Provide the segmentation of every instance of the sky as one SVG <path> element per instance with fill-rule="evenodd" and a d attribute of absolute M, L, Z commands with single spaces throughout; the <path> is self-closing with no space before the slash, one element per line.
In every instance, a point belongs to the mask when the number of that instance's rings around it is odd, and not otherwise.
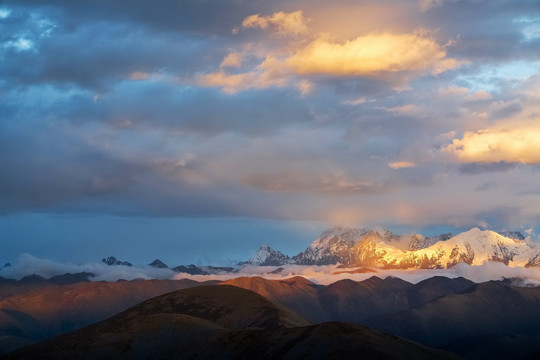
<path fill-rule="evenodd" d="M 88 261 L 111 255 L 143 264 L 159 257 L 173 265 L 185 263 L 228 263 L 247 258 L 263 242 L 291 255 L 305 248 L 327 226 L 340 225 L 366 227 L 383 226 L 399 232 L 457 231 L 474 227 L 498 230 L 520 230 L 538 240 L 540 211 L 540 1 L 464 0 L 382 0 L 378 1 L 262 0 L 61 1 L 5 0 L 0 5 L 0 261 L 11 261 L 23 253 L 59 260 Z"/>

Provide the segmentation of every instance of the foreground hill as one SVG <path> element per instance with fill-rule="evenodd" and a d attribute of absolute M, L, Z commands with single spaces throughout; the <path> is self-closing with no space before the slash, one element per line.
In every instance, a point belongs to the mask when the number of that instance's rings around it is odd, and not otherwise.
<path fill-rule="evenodd" d="M 105 321 L 39 344 L 22 349 L 8 355 L 5 359 L 59 359 L 63 358 L 92 359 L 100 358 L 137 359 L 213 358 L 228 359 L 236 358 L 281 359 L 309 358 L 314 359 L 338 358 L 343 359 L 456 359 L 456 356 L 403 339 L 357 325 L 336 322 L 313 325 L 296 313 L 274 304 L 265 298 L 250 291 L 232 286 L 223 285 L 200 287 L 177 291 L 149 300 Z"/>
<path fill-rule="evenodd" d="M 155 280 L 107 282 L 82 282 L 66 285 L 58 285 L 45 281 L 35 282 L 28 284 L 24 282 L 7 284 L 5 291 L 0 291 L 4 296 L 0 301 L 0 355 L 18 348 L 71 331 L 107 318 L 140 302 L 153 297 L 176 290 L 196 286 L 202 284 L 195 281 L 186 280 Z"/>

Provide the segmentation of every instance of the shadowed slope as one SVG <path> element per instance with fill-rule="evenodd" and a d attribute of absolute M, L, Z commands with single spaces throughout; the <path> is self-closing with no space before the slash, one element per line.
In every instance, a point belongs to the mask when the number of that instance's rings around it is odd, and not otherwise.
<path fill-rule="evenodd" d="M 5 359 L 58 359 L 62 358 L 93 359 L 99 358 L 142 359 L 150 358 L 169 359 L 183 358 L 258 359 L 295 359 L 299 358 L 322 359 L 328 358 L 355 359 L 456 359 L 453 355 L 357 325 L 341 323 L 329 323 L 311 325 L 299 315 L 276 305 L 254 292 L 232 286 L 221 285 L 192 288 L 163 295 L 140 304 L 105 321 L 42 343 L 9 354 Z"/>
<path fill-rule="evenodd" d="M 205 286 L 178 291 L 157 297 L 137 305 L 118 316 L 128 319 L 137 316 L 157 313 L 164 314 L 184 314 L 200 318 L 230 329 L 259 328 L 269 329 L 310 325 L 310 323 L 299 315 L 285 308 L 277 306 L 264 297 L 251 291 L 228 285 L 219 286 Z"/>
<path fill-rule="evenodd" d="M 406 311 L 386 317 L 373 319 L 367 323 L 389 332 L 431 345 L 439 346 L 462 338 L 460 342 L 454 344 L 466 344 L 465 337 L 475 337 L 510 334 L 520 336 L 535 337 L 540 335 L 540 288 L 527 288 L 510 286 L 501 282 L 488 282 L 475 285 L 462 293 L 445 296 L 425 304 L 419 308 Z"/>
<path fill-rule="evenodd" d="M 413 308 L 418 307 L 428 302 L 449 294 L 456 294 L 464 291 L 475 285 L 475 283 L 462 277 L 454 278 L 449 278 L 441 276 L 436 276 L 422 281 L 415 285 L 413 290 L 409 292 L 409 306 Z"/>
<path fill-rule="evenodd" d="M 273 302 L 287 307 L 301 314 L 308 319 L 314 322 L 319 322 L 328 321 L 328 318 L 325 314 L 318 297 L 319 291 L 324 286 L 319 286 L 304 278 L 299 276 L 284 280 L 268 280 L 257 276 L 255 277 L 242 277 L 229 280 L 222 282 L 221 284 L 235 286 L 253 291 L 267 298 Z"/>
<path fill-rule="evenodd" d="M 175 290 L 196 286 L 202 284 L 191 280 L 144 280 L 146 281 L 96 282 L 84 282 L 62 286 L 51 284 L 29 288 L 21 285 L 18 293 L 15 288 L 9 289 L 10 295 L 0 301 L 0 355 L 16 348 L 62 334 L 102 320 L 128 308 L 144 300 Z"/>
<path fill-rule="evenodd" d="M 426 280 L 415 285 L 395 277 L 388 277 L 384 279 L 374 276 L 364 281 L 359 282 L 347 279 L 341 280 L 326 286 L 317 285 L 302 277 L 297 276 L 286 280 L 269 280 L 259 277 L 243 277 L 230 280 L 220 283 L 233 285 L 254 291 L 276 303 L 281 304 L 299 313 L 305 317 L 315 322 L 334 321 L 361 322 L 365 319 L 374 316 L 390 314 L 416 307 L 445 295 L 460 292 L 475 284 L 470 281 L 462 278 L 454 279 L 443 277 L 436 277 Z"/>

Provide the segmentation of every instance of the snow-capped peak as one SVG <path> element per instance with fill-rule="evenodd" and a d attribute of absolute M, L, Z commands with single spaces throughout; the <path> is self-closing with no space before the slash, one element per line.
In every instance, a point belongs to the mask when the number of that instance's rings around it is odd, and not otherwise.
<path fill-rule="evenodd" d="M 273 249 L 269 246 L 263 243 L 259 248 L 255 254 L 246 262 L 250 265 L 267 266 L 278 266 L 283 265 L 289 262 L 290 260 L 289 256 L 285 255 L 282 253 Z"/>

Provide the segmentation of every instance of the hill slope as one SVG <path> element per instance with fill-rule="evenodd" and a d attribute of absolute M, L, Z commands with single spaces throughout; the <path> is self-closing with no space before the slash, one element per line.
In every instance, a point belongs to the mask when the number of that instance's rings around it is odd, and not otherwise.
<path fill-rule="evenodd" d="M 61 286 L 44 282 L 38 286 L 13 285 L 5 291 L 6 296 L 0 300 L 0 355 L 26 345 L 30 344 L 71 331 L 107 318 L 140 302 L 153 297 L 176 290 L 196 286 L 202 284 L 191 280 L 147 280 L 143 281 L 99 282 L 83 282 Z"/>
<path fill-rule="evenodd" d="M 147 301 L 105 321 L 45 342 L 22 349 L 7 356 L 6 359 L 53 359 L 68 358 L 87 359 L 104 358 L 135 359 L 158 358 L 162 359 L 185 358 L 221 358 L 295 359 L 299 358 L 322 359 L 330 358 L 355 359 L 455 359 L 453 355 L 357 325 L 342 323 L 329 323 L 311 325 L 299 315 L 273 304 L 261 296 L 250 291 L 232 286 L 222 285 L 192 288 L 171 293 Z"/>

